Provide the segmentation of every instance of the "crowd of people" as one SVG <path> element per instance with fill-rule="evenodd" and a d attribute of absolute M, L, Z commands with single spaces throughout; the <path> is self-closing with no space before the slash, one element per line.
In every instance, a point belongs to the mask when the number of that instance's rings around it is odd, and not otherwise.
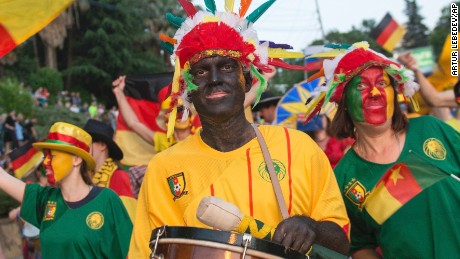
<path fill-rule="evenodd" d="M 173 82 L 158 93 L 159 111 L 154 122 L 160 130 L 154 130 L 139 119 L 124 95 L 125 75 L 115 79 L 112 86 L 120 111 L 119 115 L 142 141 L 154 148 L 155 152 L 150 161 L 125 170 L 121 163 L 125 152 L 114 140 L 115 131 L 112 124 L 101 122 L 96 100 L 88 108 L 89 119 L 83 128 L 63 122 L 53 123 L 46 138 L 32 145 L 44 155 L 42 165 L 47 184 L 27 184 L 0 168 L 0 188 L 22 204 L 13 214 L 12 218 L 20 218 L 40 231 L 41 256 L 48 258 L 150 258 L 152 251 L 152 232 L 165 226 L 225 230 L 237 213 L 227 214 L 210 210 L 205 222 L 196 213 L 203 210 L 202 202 L 212 196 L 223 201 L 215 207 L 236 209 L 246 219 L 229 228 L 240 234 L 248 232 L 256 236 L 267 227 L 271 242 L 285 248 L 282 253 L 314 254 L 325 250 L 330 255 L 357 258 L 452 258 L 459 256 L 460 232 L 460 187 L 460 133 L 446 123 L 432 116 L 410 116 L 401 107 L 417 107 L 414 95 L 421 87 L 423 97 L 434 98 L 433 87 L 419 70 L 410 54 L 400 56 L 399 61 L 392 60 L 370 49 L 366 42 L 355 43 L 323 63 L 325 83 L 312 92 L 308 119 L 317 121 L 317 127 L 300 130 L 274 125 L 275 107 L 280 98 L 264 91 L 277 66 L 293 68 L 277 58 L 294 56 L 281 45 L 260 43 L 252 24 L 259 15 L 214 11 L 212 4 L 207 11 L 188 10 L 188 17 L 183 22 L 174 38 L 163 35 L 162 39 L 176 59 Z M 458 86 L 451 91 L 435 98 L 447 98 L 440 106 L 458 108 Z M 330 103 L 334 103 L 338 111 L 330 118 L 325 115 L 312 116 Z M 14 125 L 17 116 L 13 113 L 4 120 L 10 135 L 16 132 Z M 77 94 L 70 94 L 70 105 L 79 107 Z M 258 221 L 251 226 L 243 229 L 240 225 Z M 199 117 L 199 125 L 192 122 Z M 427 100 L 433 106 L 437 101 Z"/>

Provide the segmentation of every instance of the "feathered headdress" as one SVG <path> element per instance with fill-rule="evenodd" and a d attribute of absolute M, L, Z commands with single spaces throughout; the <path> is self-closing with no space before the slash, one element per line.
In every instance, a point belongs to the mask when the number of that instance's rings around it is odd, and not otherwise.
<path fill-rule="evenodd" d="M 323 67 L 319 73 L 313 77 L 324 75 L 326 79 L 326 84 L 317 88 L 313 94 L 314 96 L 307 105 L 307 121 L 317 113 L 323 105 L 333 101 L 337 103 L 342 99 L 344 89 L 347 83 L 354 77 L 359 74 L 364 70 L 371 67 L 382 67 L 387 74 L 395 80 L 396 84 L 396 91 L 411 101 L 415 109 L 418 110 L 418 103 L 412 97 L 419 88 L 418 84 L 414 82 L 414 77 L 412 73 L 401 65 L 391 60 L 385 56 L 370 49 L 368 42 L 359 42 L 352 45 L 347 45 L 345 49 L 338 48 L 333 46 L 331 51 L 326 52 L 334 55 L 334 58 L 324 60 Z M 319 55 L 326 57 L 331 57 L 324 53 Z"/>
<path fill-rule="evenodd" d="M 234 0 L 225 0 L 225 12 L 216 12 L 215 0 L 204 0 L 206 7 L 206 11 L 197 11 L 191 2 L 184 0 L 178 0 L 188 15 L 186 19 L 174 16 L 170 13 L 166 14 L 167 20 L 178 28 L 173 38 L 162 34 L 160 35 L 162 48 L 172 54 L 175 61 L 175 69 L 171 92 L 171 108 L 169 121 L 174 122 L 177 115 L 177 109 L 178 99 L 182 99 L 184 110 L 183 118 L 188 118 L 190 102 L 187 98 L 189 92 L 198 89 L 192 81 L 192 77 L 189 72 L 190 66 L 204 58 L 214 56 L 223 56 L 235 59 L 251 69 L 251 73 L 261 82 L 257 91 L 256 104 L 259 100 L 261 93 L 265 90 L 267 83 L 263 76 L 257 70 L 270 71 L 269 65 L 291 69 L 303 70 L 304 66 L 295 66 L 284 62 L 280 58 L 302 58 L 303 54 L 299 52 L 288 52 L 292 47 L 285 44 L 276 44 L 272 42 L 260 42 L 253 25 L 260 17 L 276 0 L 268 0 L 244 18 L 252 0 L 241 0 L 238 14 L 233 12 Z M 174 125 L 170 122 L 167 134 L 169 138 L 172 134 Z"/>

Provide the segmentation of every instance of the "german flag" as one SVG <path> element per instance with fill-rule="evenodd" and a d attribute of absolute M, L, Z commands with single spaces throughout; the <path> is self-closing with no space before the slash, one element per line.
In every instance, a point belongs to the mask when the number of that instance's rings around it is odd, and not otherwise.
<path fill-rule="evenodd" d="M 0 1 L 0 58 L 46 26 L 73 2 L 73 0 L 44 0 L 40 1 L 34 0 L 15 0 L 13 1 Z"/>
<path fill-rule="evenodd" d="M 34 148 L 33 147 L 31 142 L 27 142 L 27 143 L 13 150 L 9 155 L 11 162 L 11 166 L 14 172 L 15 177 L 20 179 L 26 176 L 30 173 L 42 162 L 43 158 L 43 153 Z"/>
<path fill-rule="evenodd" d="M 160 109 L 160 105 L 157 98 L 159 91 L 172 82 L 173 73 L 159 73 L 155 74 L 141 75 L 132 76 L 128 75 L 125 80 L 125 94 L 128 102 L 140 121 L 152 130 L 164 132 L 156 123 L 156 118 Z M 122 116 L 118 116 L 117 126 L 115 140 L 122 150 L 124 154 L 124 158 L 121 162 L 125 165 L 131 166 L 140 165 L 146 165 L 155 153 L 154 147 L 145 141 L 128 127 Z"/>
<path fill-rule="evenodd" d="M 370 36 L 381 46 L 386 50 L 392 52 L 394 48 L 400 41 L 403 37 L 405 33 L 405 28 L 399 25 L 392 17 L 388 12 L 382 20 L 371 32 Z"/>
<path fill-rule="evenodd" d="M 381 225 L 405 204 L 424 190 L 439 181 L 449 176 L 449 175 L 432 166 L 425 163 L 421 163 L 417 161 L 416 163 L 411 163 L 408 165 L 401 163 L 396 164 L 387 171 L 377 183 L 374 189 L 367 198 L 364 203 L 364 207 L 369 214 L 377 223 Z"/>

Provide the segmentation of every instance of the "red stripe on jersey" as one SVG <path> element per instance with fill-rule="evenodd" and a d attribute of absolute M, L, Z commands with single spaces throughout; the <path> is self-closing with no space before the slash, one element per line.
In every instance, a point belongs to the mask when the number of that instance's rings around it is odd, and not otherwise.
<path fill-rule="evenodd" d="M 288 214 L 291 214 L 292 206 L 292 186 L 291 167 L 291 152 L 290 139 L 289 134 L 287 128 L 284 128 L 285 133 L 286 137 L 287 145 L 288 165 L 288 169 L 289 185 L 289 199 Z"/>
<path fill-rule="evenodd" d="M 253 215 L 253 203 L 252 186 L 252 178 L 251 165 L 250 154 L 250 150 L 249 147 L 246 151 L 247 160 L 248 172 L 249 197 L 250 213 L 251 218 Z"/>
<path fill-rule="evenodd" d="M 210 186 L 211 197 L 212 196 L 214 196 L 214 187 L 212 183 Z"/>

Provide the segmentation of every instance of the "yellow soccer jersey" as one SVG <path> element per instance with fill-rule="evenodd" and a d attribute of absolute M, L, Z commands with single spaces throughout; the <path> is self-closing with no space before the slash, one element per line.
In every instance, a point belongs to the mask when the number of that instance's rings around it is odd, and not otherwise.
<path fill-rule="evenodd" d="M 243 214 L 251 216 L 271 226 L 277 226 L 282 220 L 273 188 L 257 138 L 253 139 L 238 149 L 228 152 L 220 152 L 213 149 L 203 142 L 198 131 L 195 135 L 156 155 L 149 164 L 139 196 L 134 229 L 130 250 L 130 258 L 147 258 L 151 251 L 148 246 L 152 229 L 163 225 L 211 228 L 196 220 L 196 210 L 202 198 L 208 196 L 216 196 L 237 206 Z M 269 149 L 288 210 L 290 215 L 304 215 L 319 221 L 333 221 L 341 227 L 347 226 L 349 222 L 341 195 L 334 175 L 327 158 L 320 148 L 305 133 L 277 126 L 259 126 Z"/>

